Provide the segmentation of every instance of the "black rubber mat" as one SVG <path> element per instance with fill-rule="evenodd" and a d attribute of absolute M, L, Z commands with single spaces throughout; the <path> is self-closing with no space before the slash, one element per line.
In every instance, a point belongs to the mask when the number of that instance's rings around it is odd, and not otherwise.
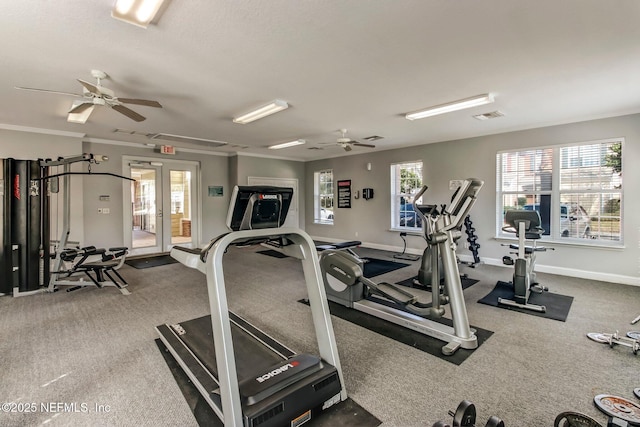
<path fill-rule="evenodd" d="M 418 276 L 415 276 L 396 283 L 396 284 L 407 287 L 412 288 L 419 289 L 431 292 L 431 285 L 422 286 L 424 285 L 414 283 Z M 461 282 L 463 290 L 479 282 L 478 280 L 467 278 L 469 277 L 461 277 Z M 444 284 L 444 278 L 442 282 Z"/>
<path fill-rule="evenodd" d="M 441 350 L 446 343 L 437 339 L 403 327 L 357 310 L 348 308 L 336 303 L 329 301 L 329 306 L 331 314 L 342 319 L 350 322 L 374 332 L 440 358 L 456 365 L 460 365 L 473 354 L 474 350 L 460 349 L 450 356 L 445 356 Z M 475 330 L 478 341 L 478 348 L 494 333 L 491 331 L 472 326 L 470 327 Z M 450 326 L 453 326 L 452 320 L 442 318 L 435 322 Z M 304 299 L 298 301 L 304 304 L 308 305 L 308 300 Z"/>
<path fill-rule="evenodd" d="M 157 256 L 144 257 L 140 258 L 128 259 L 124 262 L 128 265 L 138 269 L 141 269 L 177 263 L 178 261 L 173 258 L 169 255 L 155 255 Z"/>
<path fill-rule="evenodd" d="M 288 256 L 278 251 L 269 249 L 267 250 L 258 251 L 257 253 L 277 258 L 287 258 Z"/>
<path fill-rule="evenodd" d="M 210 426 L 223 427 L 223 424 L 176 361 L 160 339 L 156 339 L 155 341 L 164 358 L 199 426 Z M 304 426 L 315 427 L 351 426 L 358 427 L 378 427 L 382 422 L 350 398 L 346 400 L 325 410 L 320 415 L 316 415 Z"/>
<path fill-rule="evenodd" d="M 394 261 L 383 260 L 374 258 L 362 258 L 365 262 L 363 268 L 363 274 L 365 278 L 370 278 L 390 272 L 410 265 L 410 264 L 394 262 Z"/>
<path fill-rule="evenodd" d="M 514 296 L 513 285 L 510 283 L 499 281 L 490 293 L 478 301 L 479 303 L 520 312 L 531 315 L 565 322 L 567 318 L 573 301 L 573 297 L 548 292 L 538 293 L 531 292 L 528 302 L 531 304 L 542 305 L 546 306 L 546 313 L 500 304 L 498 304 L 498 298 L 512 299 Z"/>

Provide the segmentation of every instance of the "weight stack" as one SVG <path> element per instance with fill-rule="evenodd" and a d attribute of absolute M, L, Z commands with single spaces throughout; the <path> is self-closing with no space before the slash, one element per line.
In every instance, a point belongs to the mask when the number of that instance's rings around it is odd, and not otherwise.
<path fill-rule="evenodd" d="M 11 200 L 10 193 L 11 184 L 10 173 L 10 159 L 0 159 L 0 219 L 1 223 L 0 230 L 0 294 L 11 294 L 13 285 L 13 267 L 12 256 L 11 233 L 11 209 L 10 204 Z"/>
<path fill-rule="evenodd" d="M 19 257 L 18 283 L 13 283 L 13 288 L 17 287 L 19 292 L 26 292 L 36 290 L 40 287 L 40 259 L 41 237 L 41 194 L 42 182 L 40 178 L 40 169 L 39 162 L 30 160 L 13 160 L 11 171 L 11 205 L 12 243 L 20 248 Z"/>

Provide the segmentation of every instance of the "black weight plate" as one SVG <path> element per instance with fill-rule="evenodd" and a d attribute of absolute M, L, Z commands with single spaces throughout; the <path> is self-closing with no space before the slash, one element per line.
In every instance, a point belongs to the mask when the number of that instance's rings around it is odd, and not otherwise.
<path fill-rule="evenodd" d="M 564 412 L 559 414 L 556 418 L 554 422 L 554 427 L 601 427 L 603 426 L 593 419 L 583 414 L 575 412 Z"/>
<path fill-rule="evenodd" d="M 626 421 L 633 426 L 640 426 L 640 406 L 624 398 L 610 395 L 601 394 L 594 397 L 594 402 L 599 409 L 606 414 L 613 417 L 619 418 Z"/>
<path fill-rule="evenodd" d="M 471 427 L 475 425 L 476 417 L 476 410 L 475 406 L 471 401 L 463 400 L 458 406 L 455 413 L 453 417 L 453 427 Z"/>
<path fill-rule="evenodd" d="M 503 421 L 499 418 L 495 416 L 491 416 L 487 422 L 485 426 L 486 427 L 505 427 L 505 425 Z"/>

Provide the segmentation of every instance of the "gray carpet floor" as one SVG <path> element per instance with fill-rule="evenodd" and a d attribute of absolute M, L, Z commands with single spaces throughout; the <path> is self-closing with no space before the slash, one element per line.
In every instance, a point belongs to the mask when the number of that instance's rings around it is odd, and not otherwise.
<path fill-rule="evenodd" d="M 607 417 L 593 406 L 593 396 L 605 393 L 624 397 L 639 403 L 631 391 L 640 386 L 639 359 L 626 347 L 611 348 L 585 338 L 588 332 L 622 332 L 640 329 L 628 323 L 640 313 L 640 288 L 539 273 L 539 280 L 554 292 L 575 297 L 566 323 L 479 304 L 475 302 L 490 292 L 497 280 L 510 280 L 511 269 L 481 265 L 474 269 L 462 266 L 460 271 L 481 282 L 464 291 L 470 323 L 495 333 L 459 367 L 335 317 L 333 323 L 349 396 L 388 426 L 430 426 L 439 419 L 452 420 L 446 415 L 464 398 L 477 404 L 479 426 L 484 424 L 491 414 L 501 417 L 507 426 L 551 426 L 557 414 L 564 411 L 584 412 L 606 426 Z M 130 284 L 131 295 L 125 297 L 116 288 L 92 289 L 15 298 L 0 297 L 0 374 L 3 402 L 14 402 L 17 412 L 0 411 L 0 426 L 188 426 L 197 424 L 157 347 L 154 327 L 163 323 L 176 323 L 209 313 L 205 276 L 178 263 L 140 270 L 125 266 L 120 270 Z M 306 295 L 300 263 L 292 258 L 279 259 L 257 254 L 259 247 L 231 248 L 225 257 L 224 266 L 230 308 L 295 350 L 313 352 L 316 346 L 308 307 L 296 302 Z M 402 261 L 412 265 L 377 277 L 375 281 L 397 282 L 417 274 L 418 262 Z M 359 255 L 392 260 L 389 253 L 358 247 Z"/>

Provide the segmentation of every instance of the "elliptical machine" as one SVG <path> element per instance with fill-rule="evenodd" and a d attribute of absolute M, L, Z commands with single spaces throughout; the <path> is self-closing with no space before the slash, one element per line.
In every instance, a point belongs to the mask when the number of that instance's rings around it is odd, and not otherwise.
<path fill-rule="evenodd" d="M 444 206 L 439 210 L 432 204 L 427 218 L 431 223 L 432 231 L 428 237 L 432 248 L 434 267 L 432 267 L 433 281 L 437 282 L 440 274 L 437 262 L 441 257 L 444 274 L 444 289 L 437 286 L 432 290 L 432 302 L 422 302 L 405 288 L 386 283 L 376 283 L 364 277 L 362 262 L 344 251 L 327 250 L 322 252 L 320 261 L 327 299 L 349 308 L 355 309 L 446 342 L 442 349 L 443 354 L 451 355 L 459 348 L 474 349 L 478 346 L 477 337 L 469 324 L 455 251 L 455 242 L 460 235 L 460 228 L 465 218 L 475 202 L 483 181 L 471 178 L 464 181 L 455 194 L 448 208 Z M 453 327 L 431 320 L 444 317 L 446 303 L 450 306 Z M 427 190 L 425 185 L 418 194 L 418 198 Z"/>
<path fill-rule="evenodd" d="M 537 240 L 541 238 L 545 230 L 540 226 L 541 220 L 539 213 L 534 210 L 510 210 L 505 213 L 506 226 L 501 227 L 503 231 L 515 233 L 518 238 L 518 244 L 508 244 L 509 248 L 517 251 L 518 258 L 514 261 L 510 256 L 503 257 L 503 264 L 508 265 L 514 265 L 513 283 L 514 293 L 514 300 L 499 298 L 497 303 L 540 312 L 546 312 L 546 307 L 542 305 L 531 304 L 528 302 L 531 292 L 541 293 L 549 289 L 537 283 L 535 270 L 536 252 L 546 252 L 546 247 L 536 245 Z M 526 239 L 532 240 L 532 245 L 526 246 Z"/>

